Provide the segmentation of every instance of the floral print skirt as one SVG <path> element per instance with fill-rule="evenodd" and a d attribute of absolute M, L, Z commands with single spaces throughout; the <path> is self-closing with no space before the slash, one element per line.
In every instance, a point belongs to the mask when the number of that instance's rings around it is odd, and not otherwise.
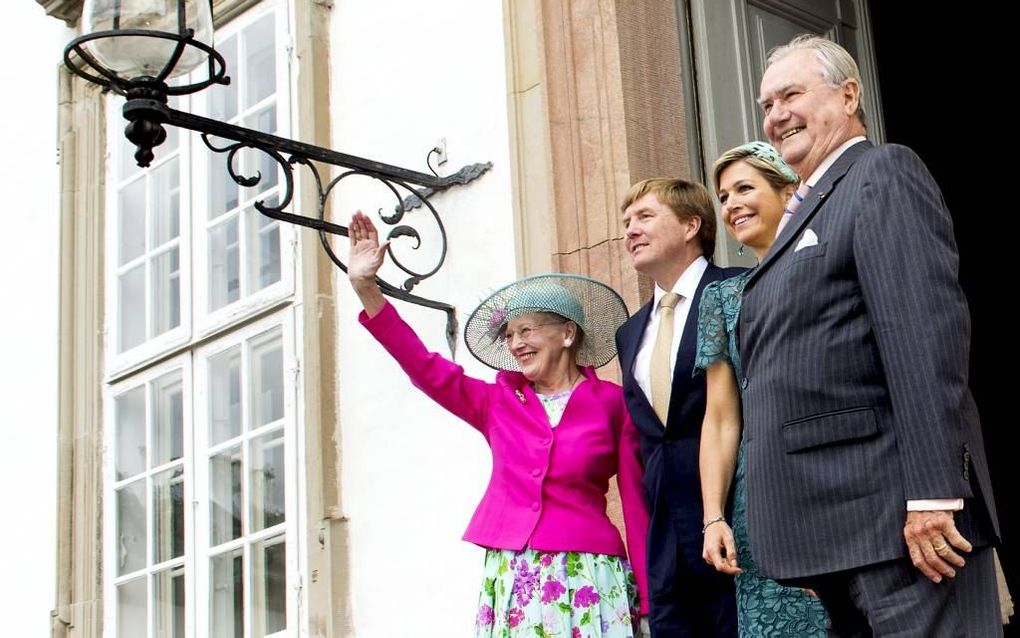
<path fill-rule="evenodd" d="M 630 565 L 624 558 L 600 554 L 572 552 L 547 552 L 525 549 L 521 551 L 488 549 L 485 556 L 484 576 L 475 627 L 475 638 L 555 637 L 560 638 L 630 638 L 637 635 L 638 601 L 635 579 Z"/>

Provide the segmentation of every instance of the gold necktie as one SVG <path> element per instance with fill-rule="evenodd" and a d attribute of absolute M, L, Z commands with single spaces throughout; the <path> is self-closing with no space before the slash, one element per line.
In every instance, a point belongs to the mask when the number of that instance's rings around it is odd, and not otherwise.
<path fill-rule="evenodd" d="M 670 362 L 672 347 L 674 324 L 674 308 L 682 297 L 676 293 L 667 293 L 661 299 L 659 305 L 660 314 L 658 329 L 652 352 L 650 375 L 651 392 L 653 408 L 665 428 L 668 412 L 672 382 L 672 369 Z"/>

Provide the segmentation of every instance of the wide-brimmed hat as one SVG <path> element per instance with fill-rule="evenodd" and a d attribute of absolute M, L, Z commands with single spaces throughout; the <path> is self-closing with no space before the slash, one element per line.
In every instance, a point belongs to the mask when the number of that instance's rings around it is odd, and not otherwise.
<path fill-rule="evenodd" d="M 616 355 L 615 332 L 629 317 L 624 301 L 614 290 L 602 282 L 585 276 L 565 273 L 548 273 L 528 277 L 512 283 L 494 292 L 473 311 L 467 321 L 464 334 L 466 345 L 473 356 L 494 369 L 520 371 L 517 362 L 508 349 L 504 337 L 507 323 L 520 315 L 537 312 L 554 313 L 576 323 L 583 334 L 582 342 L 576 354 L 576 363 L 599 367 L 609 362 Z"/>

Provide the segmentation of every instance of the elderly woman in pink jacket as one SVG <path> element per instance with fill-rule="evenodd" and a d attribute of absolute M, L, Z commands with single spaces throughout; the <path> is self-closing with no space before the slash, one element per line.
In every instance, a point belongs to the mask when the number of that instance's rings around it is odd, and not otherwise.
<path fill-rule="evenodd" d="M 597 378 L 594 369 L 615 357 L 614 333 L 628 316 L 621 297 L 602 283 L 579 275 L 549 274 L 522 279 L 495 292 L 470 314 L 465 331 L 467 346 L 476 358 L 499 371 L 494 383 L 466 376 L 462 367 L 428 350 L 382 295 L 374 280 L 386 250 L 369 218 L 358 211 L 350 223 L 349 279 L 364 308 L 359 320 L 401 366 L 418 388 L 483 434 L 491 450 L 493 466 L 489 484 L 462 538 L 487 549 L 475 628 L 475 637 L 556 635 L 574 638 L 623 638 L 637 635 L 638 617 L 647 611 L 645 580 L 645 536 L 648 523 L 637 434 L 627 412 L 620 386 Z M 608 480 L 616 474 L 628 540 L 626 545 L 605 511 Z"/>

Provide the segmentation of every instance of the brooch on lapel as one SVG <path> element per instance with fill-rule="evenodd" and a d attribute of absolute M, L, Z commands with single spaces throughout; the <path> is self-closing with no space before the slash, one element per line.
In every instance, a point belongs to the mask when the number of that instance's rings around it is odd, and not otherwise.
<path fill-rule="evenodd" d="M 518 398 L 522 404 L 526 403 L 526 398 L 523 392 L 519 389 L 519 388 L 515 390 L 515 393 Z"/>

